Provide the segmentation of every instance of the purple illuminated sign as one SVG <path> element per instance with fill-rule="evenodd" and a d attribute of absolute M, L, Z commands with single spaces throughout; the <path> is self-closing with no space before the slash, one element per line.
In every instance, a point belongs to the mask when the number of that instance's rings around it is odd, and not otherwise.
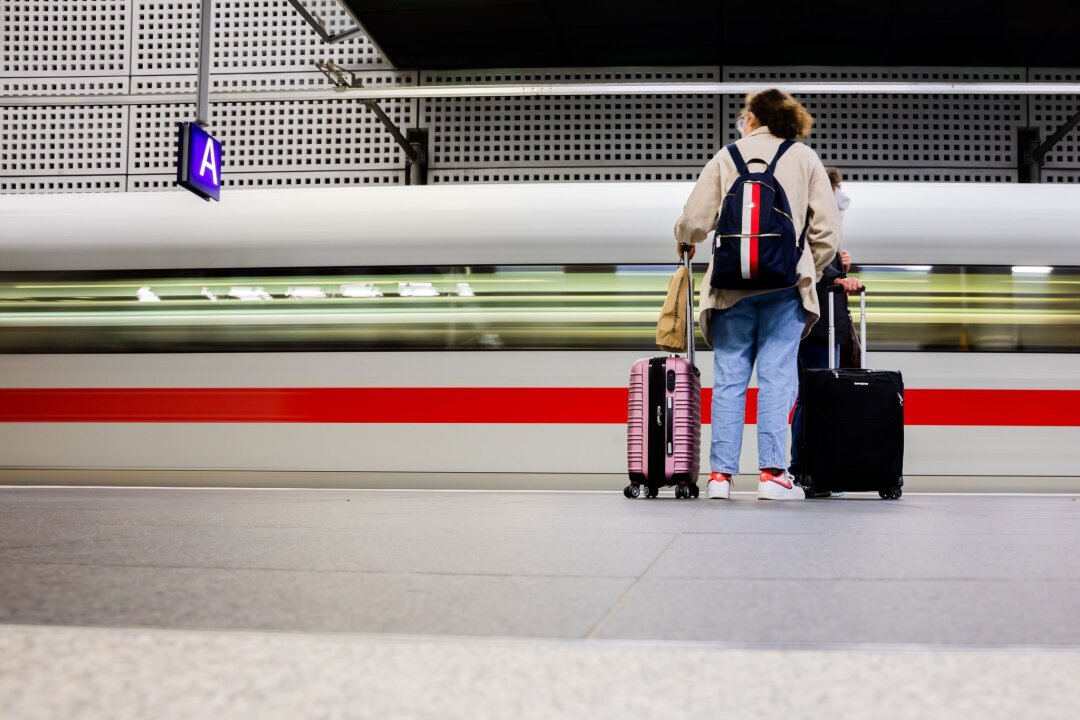
<path fill-rule="evenodd" d="M 181 122 L 180 126 L 179 147 L 177 163 L 177 184 L 208 200 L 220 200 L 222 163 L 221 143 L 204 129 L 192 122 Z"/>

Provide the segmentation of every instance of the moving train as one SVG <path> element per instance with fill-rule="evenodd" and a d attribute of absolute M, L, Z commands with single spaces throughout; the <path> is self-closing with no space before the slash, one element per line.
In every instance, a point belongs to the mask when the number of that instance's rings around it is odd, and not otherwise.
<path fill-rule="evenodd" d="M 589 478 L 625 473 L 626 381 L 633 360 L 656 353 L 652 331 L 669 275 L 676 267 L 672 227 L 689 192 L 687 183 L 600 183 L 248 190 L 226 193 L 220 203 L 205 203 L 183 193 L 0 196 L 0 467 L 4 481 L 25 482 L 47 471 L 83 472 L 104 482 L 148 471 L 219 471 L 265 485 L 274 471 L 306 472 L 304 483 L 326 485 L 332 473 L 420 473 L 431 486 L 487 485 L 530 488 L 529 473 L 556 474 L 572 485 L 596 486 Z M 906 475 L 1070 476 L 1080 465 L 1080 186 L 850 183 L 844 241 L 868 290 L 869 365 L 902 370 L 908 388 Z M 743 471 L 754 471 L 753 403 L 749 404 Z M 703 386 L 711 387 L 713 357 L 699 338 Z"/>

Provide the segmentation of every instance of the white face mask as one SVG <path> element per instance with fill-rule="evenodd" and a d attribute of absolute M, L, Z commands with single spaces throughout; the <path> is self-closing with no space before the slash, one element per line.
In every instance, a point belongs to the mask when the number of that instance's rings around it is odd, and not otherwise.
<path fill-rule="evenodd" d="M 850 198 L 843 190 L 838 188 L 839 189 L 834 190 L 834 195 L 839 209 L 841 213 L 846 212 L 850 206 L 851 202 Z"/>

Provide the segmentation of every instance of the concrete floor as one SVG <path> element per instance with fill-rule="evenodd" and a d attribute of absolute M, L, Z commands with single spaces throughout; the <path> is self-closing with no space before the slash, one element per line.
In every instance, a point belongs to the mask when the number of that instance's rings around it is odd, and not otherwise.
<path fill-rule="evenodd" d="M 624 500 L 620 493 L 32 488 L 0 488 L 0 717 L 506 717 L 695 717 L 725 709 L 741 717 L 961 717 L 1074 717 L 1080 692 L 1080 502 L 1075 495 L 999 496 L 908 494 L 896 503 L 865 495 L 798 503 L 763 503 L 744 493 L 729 501 Z"/>

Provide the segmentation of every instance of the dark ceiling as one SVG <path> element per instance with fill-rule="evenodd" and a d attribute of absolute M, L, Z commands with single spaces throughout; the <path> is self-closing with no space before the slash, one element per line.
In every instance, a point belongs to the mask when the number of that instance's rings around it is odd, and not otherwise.
<path fill-rule="evenodd" d="M 1043 2 L 857 0 L 793 3 L 715 0 L 432 0 L 342 0 L 396 67 L 403 69 L 447 69 L 719 65 L 942 66 L 981 67 L 1080 67 L 1080 0 L 1054 0 Z"/>

